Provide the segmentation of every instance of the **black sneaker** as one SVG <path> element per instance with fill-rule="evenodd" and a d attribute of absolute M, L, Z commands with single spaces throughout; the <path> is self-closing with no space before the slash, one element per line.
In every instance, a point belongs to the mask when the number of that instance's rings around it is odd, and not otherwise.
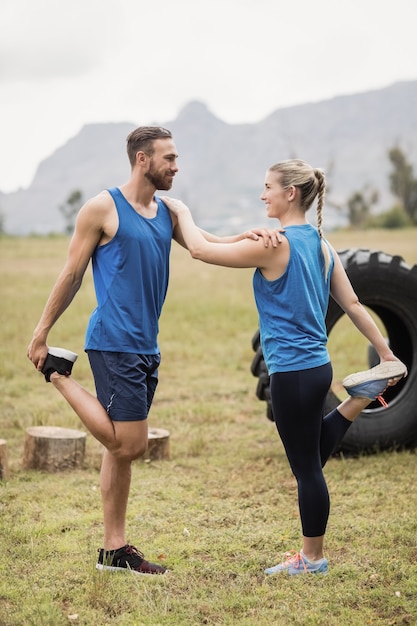
<path fill-rule="evenodd" d="M 62 375 L 69 376 L 71 373 L 73 365 L 78 357 L 76 353 L 70 351 L 63 348 L 55 347 L 48 347 L 48 354 L 43 366 L 42 371 L 45 377 L 46 382 L 50 382 L 50 377 L 53 372 L 56 372 Z"/>
<path fill-rule="evenodd" d="M 143 554 L 131 545 L 128 544 L 116 550 L 105 551 L 103 548 L 98 550 L 99 554 L 98 561 L 95 567 L 99 570 L 120 571 L 131 571 L 136 574 L 141 575 L 159 575 L 164 574 L 167 570 L 165 567 L 146 561 Z"/>

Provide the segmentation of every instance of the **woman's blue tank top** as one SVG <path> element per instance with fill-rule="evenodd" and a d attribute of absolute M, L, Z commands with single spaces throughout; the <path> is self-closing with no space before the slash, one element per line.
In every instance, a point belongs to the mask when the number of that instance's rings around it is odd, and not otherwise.
<path fill-rule="evenodd" d="M 169 273 L 169 259 L 172 239 L 173 227 L 169 210 L 159 197 L 155 197 L 158 207 L 156 217 L 148 219 L 137 213 L 118 188 L 113 188 L 108 190 L 114 200 L 119 220 L 118 230 L 112 240 L 105 244 L 96 248 L 92 257 L 93 275 L 97 301 L 97 306 L 91 315 L 87 329 L 85 346 L 86 350 L 116 351 L 143 354 L 159 354 L 157 338 L 159 330 L 159 320 L 168 287 Z"/>
<path fill-rule="evenodd" d="M 331 275 L 333 270 L 334 260 L 330 250 L 331 262 L 327 280 L 324 277 L 324 257 L 321 250 L 321 243 L 317 230 L 310 224 L 285 227 L 285 235 L 290 244 L 290 253 L 288 265 L 283 275 L 272 282 L 265 279 L 258 268 L 255 272 L 253 279 L 254 294 L 259 316 L 261 344 L 266 365 L 269 373 L 303 370 L 320 366 L 329 362 L 325 318 L 329 300 Z"/>

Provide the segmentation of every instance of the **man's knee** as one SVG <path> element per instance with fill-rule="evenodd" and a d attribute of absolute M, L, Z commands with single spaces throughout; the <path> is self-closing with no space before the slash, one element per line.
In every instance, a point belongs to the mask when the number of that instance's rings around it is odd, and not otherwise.
<path fill-rule="evenodd" d="M 145 441 L 138 444 L 132 448 L 126 451 L 126 453 L 131 461 L 133 461 L 141 457 L 145 454 L 146 451 L 148 446 L 148 443 L 149 442 Z"/>
<path fill-rule="evenodd" d="M 115 436 L 109 451 L 117 458 L 124 461 L 133 461 L 141 456 L 146 452 L 148 444 L 148 428 L 146 420 L 140 421 L 113 421 L 114 431 Z"/>
<path fill-rule="evenodd" d="M 143 456 L 147 449 L 147 441 L 145 442 L 130 442 L 127 444 L 116 444 L 110 448 L 109 447 L 109 452 L 116 458 L 122 461 L 133 461 Z"/>

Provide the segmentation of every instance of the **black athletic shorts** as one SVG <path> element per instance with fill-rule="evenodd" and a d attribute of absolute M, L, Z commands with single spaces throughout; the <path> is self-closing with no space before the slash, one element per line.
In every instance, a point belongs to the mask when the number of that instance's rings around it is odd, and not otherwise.
<path fill-rule="evenodd" d="M 158 381 L 158 369 L 160 362 L 160 354 L 152 355 L 141 355 L 129 353 L 89 350 L 87 352 L 94 377 L 97 397 L 113 421 L 137 421 L 147 419 Z"/>

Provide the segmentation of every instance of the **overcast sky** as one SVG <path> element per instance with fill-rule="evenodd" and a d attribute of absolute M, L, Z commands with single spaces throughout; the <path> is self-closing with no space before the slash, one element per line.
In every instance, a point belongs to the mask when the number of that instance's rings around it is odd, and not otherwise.
<path fill-rule="evenodd" d="M 193 100 L 203 101 L 214 115 L 229 123 L 257 122 L 279 108 L 385 87 L 401 80 L 417 80 L 416 0 L 205 0 L 0 0 L 0 190 L 6 192 L 29 186 L 40 162 L 77 133 L 86 123 L 123 121 L 135 124 L 167 123 L 175 118 L 183 106 Z"/>

